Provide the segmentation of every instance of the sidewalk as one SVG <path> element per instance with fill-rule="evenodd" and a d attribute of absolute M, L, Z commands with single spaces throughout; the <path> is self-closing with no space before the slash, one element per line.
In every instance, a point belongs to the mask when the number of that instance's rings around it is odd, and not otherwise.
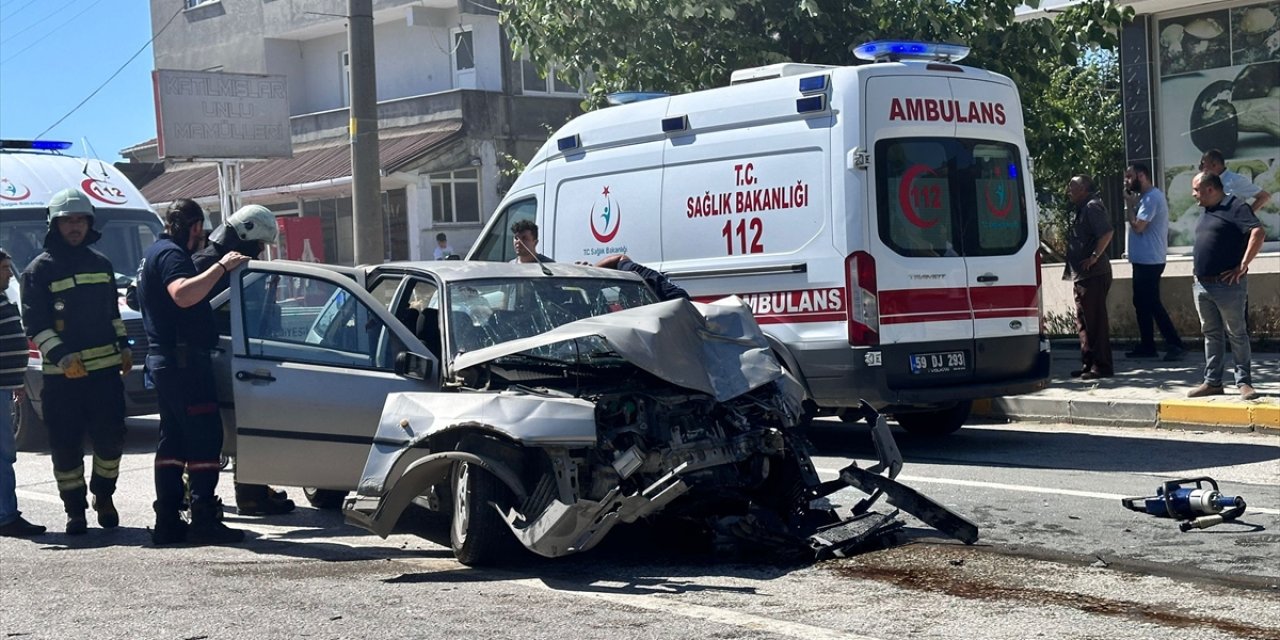
<path fill-rule="evenodd" d="M 1173 428 L 1207 428 L 1261 432 L 1280 435 L 1280 353 L 1252 353 L 1252 380 L 1261 397 L 1253 401 L 1241 401 L 1235 388 L 1233 374 L 1228 365 L 1225 377 L 1225 395 L 1199 399 L 1188 399 L 1185 394 L 1203 381 L 1204 355 L 1197 344 L 1178 362 L 1167 363 L 1159 359 L 1130 359 L 1123 356 L 1127 346 L 1117 348 L 1115 354 L 1115 377 L 1085 382 L 1070 376 L 1071 370 L 1080 368 L 1078 344 L 1068 340 L 1054 340 L 1052 347 L 1051 379 L 1047 388 L 1035 393 L 974 402 L 974 415 L 1015 420 L 1050 421 L 1084 424 Z"/>

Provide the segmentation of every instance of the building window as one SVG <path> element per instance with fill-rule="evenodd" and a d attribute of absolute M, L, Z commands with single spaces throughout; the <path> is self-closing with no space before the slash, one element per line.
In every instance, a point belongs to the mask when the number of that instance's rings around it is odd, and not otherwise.
<path fill-rule="evenodd" d="M 476 223 L 480 221 L 479 191 L 478 173 L 476 169 L 467 169 L 431 174 L 430 178 L 433 202 L 433 223 Z"/>
<path fill-rule="evenodd" d="M 542 93 L 579 95 L 583 93 L 579 87 L 558 77 L 563 74 L 558 65 L 552 65 L 549 74 L 543 78 L 536 64 L 527 58 L 522 60 L 522 87 L 524 93 Z"/>
<path fill-rule="evenodd" d="M 344 50 L 340 54 L 340 94 L 342 99 L 341 106 L 346 107 L 350 107 L 350 86 L 351 80 L 350 57 L 349 52 Z"/>
<path fill-rule="evenodd" d="M 204 4 L 218 1 L 220 0 L 184 0 L 186 9 L 192 9 Z"/>
<path fill-rule="evenodd" d="M 453 50 L 455 66 L 456 71 L 470 70 L 475 68 L 475 55 L 472 30 L 468 29 L 458 30 L 453 33 Z"/>

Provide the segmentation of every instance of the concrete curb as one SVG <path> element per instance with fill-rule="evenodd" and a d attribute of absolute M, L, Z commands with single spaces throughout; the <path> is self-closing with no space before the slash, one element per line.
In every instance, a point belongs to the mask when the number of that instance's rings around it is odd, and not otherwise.
<path fill-rule="evenodd" d="M 1053 421 L 1075 424 L 1138 427 L 1209 429 L 1256 432 L 1280 435 L 1280 404 L 1270 399 L 1261 402 L 1186 400 L 1142 401 L 1079 399 L 1059 397 L 1015 396 L 974 401 L 973 415 L 1019 421 Z"/>

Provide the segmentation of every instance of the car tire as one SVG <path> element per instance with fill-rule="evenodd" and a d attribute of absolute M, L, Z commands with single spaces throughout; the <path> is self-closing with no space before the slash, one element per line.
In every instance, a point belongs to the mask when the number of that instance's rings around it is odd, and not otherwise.
<path fill-rule="evenodd" d="M 32 403 L 28 396 L 24 393 L 19 398 L 16 393 L 11 408 L 11 413 L 17 450 L 27 452 L 38 452 L 48 450 L 48 433 L 46 425 L 36 412 Z"/>
<path fill-rule="evenodd" d="M 347 495 L 345 491 L 304 487 L 303 492 L 309 504 L 313 507 L 320 510 L 337 510 L 341 509 Z"/>
<path fill-rule="evenodd" d="M 497 564 L 510 557 L 515 548 L 515 539 L 507 526 L 491 503 L 502 505 L 511 504 L 511 492 L 497 477 L 477 465 L 465 462 L 456 462 L 450 472 L 453 510 L 450 526 L 450 542 L 456 558 L 461 563 L 468 566 L 484 566 Z"/>
<path fill-rule="evenodd" d="M 963 401 L 949 408 L 931 411 L 904 413 L 894 415 L 899 425 L 909 433 L 924 436 L 944 436 L 955 432 L 962 428 L 970 415 L 972 407 L 972 401 Z"/>

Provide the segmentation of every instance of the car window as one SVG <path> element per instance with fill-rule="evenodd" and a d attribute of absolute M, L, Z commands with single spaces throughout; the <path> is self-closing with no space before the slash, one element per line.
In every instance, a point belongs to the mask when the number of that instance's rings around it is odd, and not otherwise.
<path fill-rule="evenodd" d="M 642 281 L 583 278 L 540 278 L 536 279 L 499 279 L 456 282 L 448 284 L 448 314 L 447 321 L 450 353 L 470 351 L 500 343 L 540 334 L 570 322 L 656 302 L 656 297 Z"/>
<path fill-rule="evenodd" d="M 317 364 L 391 370 L 394 354 L 405 348 L 392 335 L 382 320 L 353 293 L 345 282 L 341 285 L 318 278 L 260 273 L 249 273 L 241 280 L 241 295 L 246 353 L 251 357 Z"/>
<path fill-rule="evenodd" d="M 384 307 L 390 309 L 393 301 L 394 295 L 404 278 L 404 276 L 399 274 L 387 274 L 379 277 L 377 281 L 369 291 Z"/>

